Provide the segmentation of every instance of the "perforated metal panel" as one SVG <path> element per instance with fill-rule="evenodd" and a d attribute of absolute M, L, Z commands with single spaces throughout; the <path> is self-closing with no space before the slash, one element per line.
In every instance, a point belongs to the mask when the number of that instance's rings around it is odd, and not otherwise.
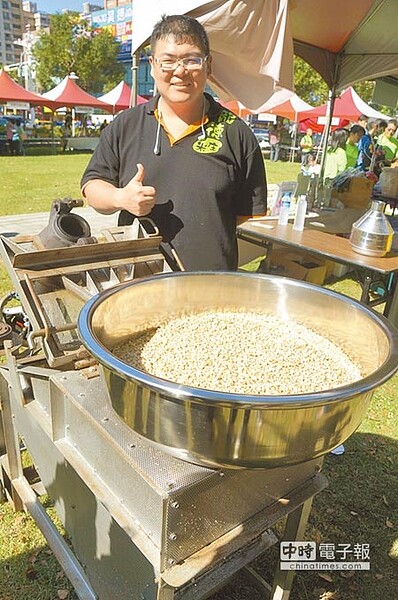
<path fill-rule="evenodd" d="M 55 438 L 73 448 L 76 471 L 87 463 L 98 485 L 104 486 L 124 514 L 123 518 L 131 521 L 131 530 L 138 529 L 153 546 L 150 551 L 152 556 L 157 553 L 156 562 L 161 570 L 190 556 L 205 546 L 279 500 L 314 475 L 318 464 L 316 460 L 298 466 L 268 470 L 213 470 L 200 467 L 174 458 L 153 447 L 129 428 L 117 415 L 110 404 L 106 389 L 100 377 L 87 380 L 82 373 L 67 372 L 52 377 L 52 402 L 57 401 L 58 410 L 53 412 L 53 427 Z M 64 406 L 59 409 L 60 400 Z"/>

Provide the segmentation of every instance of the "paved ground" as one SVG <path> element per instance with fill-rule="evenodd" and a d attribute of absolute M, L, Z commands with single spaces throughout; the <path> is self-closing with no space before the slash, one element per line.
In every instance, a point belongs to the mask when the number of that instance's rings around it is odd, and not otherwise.
<path fill-rule="evenodd" d="M 18 235 L 23 235 L 36 234 L 40 232 L 47 226 L 49 219 L 49 212 L 43 213 L 33 213 L 20 215 L 0 216 L 0 234 L 8 237 Z M 87 207 L 83 208 L 73 209 L 72 213 L 76 213 L 84 217 L 90 225 L 92 235 L 96 235 L 104 228 L 115 226 L 117 219 L 117 214 L 111 215 L 102 215 L 98 213 L 91 208 Z"/>

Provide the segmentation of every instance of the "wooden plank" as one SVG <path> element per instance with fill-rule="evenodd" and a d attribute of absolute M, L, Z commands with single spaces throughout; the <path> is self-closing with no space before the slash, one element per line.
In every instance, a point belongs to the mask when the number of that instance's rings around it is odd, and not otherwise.
<path fill-rule="evenodd" d="M 108 261 L 119 258 L 127 258 L 146 254 L 152 251 L 159 251 L 159 246 L 162 238 L 158 235 L 157 237 L 145 238 L 134 240 L 108 242 L 93 244 L 80 245 L 36 251 L 27 253 L 23 252 L 15 254 L 13 261 L 13 267 L 21 269 L 42 270 L 44 268 L 52 268 L 87 264 L 94 269 L 93 263 L 99 262 L 103 263 L 105 256 Z"/>
<path fill-rule="evenodd" d="M 116 260 L 105 260 L 94 264 L 90 263 L 89 265 L 85 264 L 79 265 L 75 263 L 67 266 L 57 265 L 54 269 L 50 264 L 50 268 L 46 269 L 44 264 L 42 270 L 34 270 L 24 269 L 23 273 L 28 275 L 31 280 L 40 279 L 45 277 L 69 275 L 75 273 L 80 273 L 83 271 L 92 271 L 104 268 L 112 268 L 114 269 L 120 266 L 139 264 L 149 261 L 158 260 L 164 260 L 164 257 L 158 253 L 143 256 L 124 257 Z M 20 272 L 16 269 L 17 274 Z"/>

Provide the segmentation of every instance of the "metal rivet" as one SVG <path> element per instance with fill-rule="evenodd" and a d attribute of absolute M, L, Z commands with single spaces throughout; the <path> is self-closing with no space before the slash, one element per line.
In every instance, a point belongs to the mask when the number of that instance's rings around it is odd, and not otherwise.
<path fill-rule="evenodd" d="M 179 507 L 179 503 L 177 501 L 173 501 L 172 503 L 171 501 L 171 506 L 176 509 L 180 508 Z"/>
<path fill-rule="evenodd" d="M 175 541 L 177 539 L 177 535 L 174 533 L 170 533 L 169 535 L 169 539 L 173 541 Z"/>

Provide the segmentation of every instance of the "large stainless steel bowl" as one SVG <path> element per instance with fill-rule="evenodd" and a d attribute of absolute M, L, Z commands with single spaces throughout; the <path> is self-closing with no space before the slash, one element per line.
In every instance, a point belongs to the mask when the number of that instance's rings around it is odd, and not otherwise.
<path fill-rule="evenodd" d="M 287 278 L 247 273 L 169 273 L 130 282 L 117 286 L 90 299 L 81 311 L 78 324 L 82 342 L 101 364 L 114 409 L 132 429 L 174 456 L 194 463 L 212 467 L 268 468 L 300 463 L 325 454 L 348 438 L 360 424 L 366 412 L 374 389 L 392 376 L 398 367 L 398 333 L 384 317 L 353 300 L 324 288 Z M 138 370 L 116 358 L 111 351 L 115 344 L 125 341 L 135 332 L 166 317 L 178 315 L 185 311 L 243 307 L 258 310 L 313 326 L 338 343 L 360 367 L 364 378 L 352 384 L 323 392 L 284 396 L 253 396 L 216 392 L 177 384 Z"/>

